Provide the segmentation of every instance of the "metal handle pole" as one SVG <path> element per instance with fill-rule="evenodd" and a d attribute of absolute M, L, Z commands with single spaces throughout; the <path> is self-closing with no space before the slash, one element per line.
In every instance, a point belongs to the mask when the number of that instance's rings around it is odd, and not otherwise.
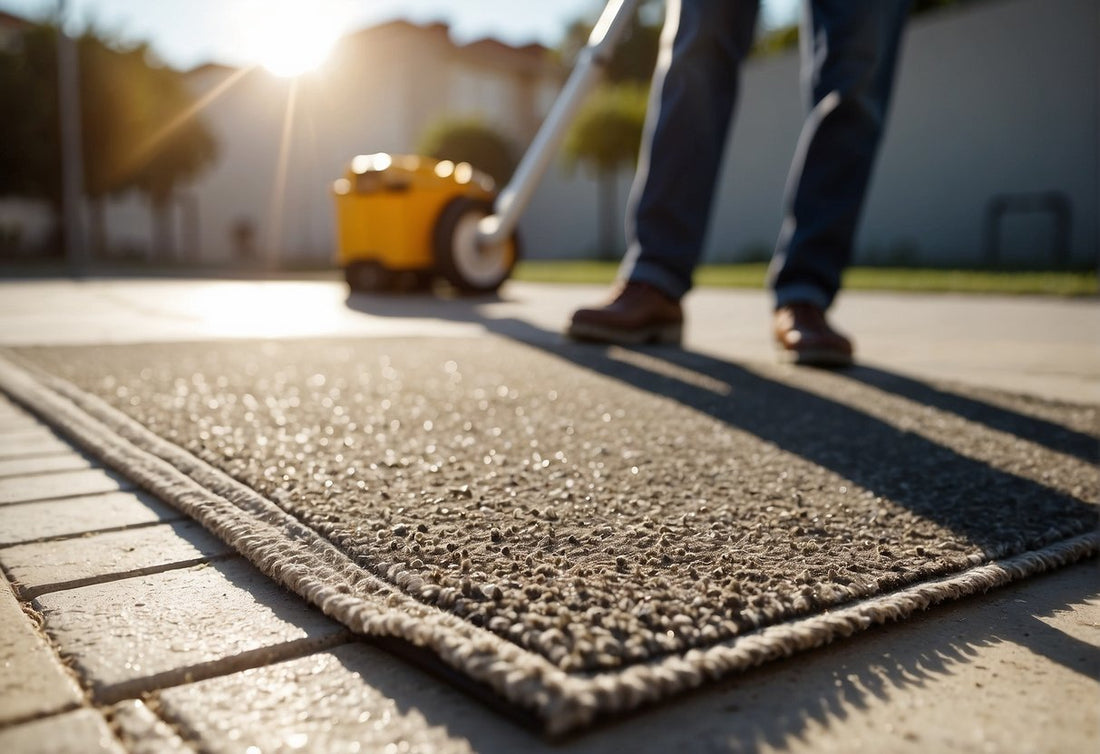
<path fill-rule="evenodd" d="M 478 227 L 478 240 L 481 245 L 489 246 L 504 242 L 514 231 L 536 188 L 566 132 L 586 97 L 600 80 L 615 47 L 629 26 L 638 0 L 611 0 L 605 8 L 578 58 L 578 62 L 511 179 L 499 195 L 494 205 L 494 214 L 482 219 Z"/>

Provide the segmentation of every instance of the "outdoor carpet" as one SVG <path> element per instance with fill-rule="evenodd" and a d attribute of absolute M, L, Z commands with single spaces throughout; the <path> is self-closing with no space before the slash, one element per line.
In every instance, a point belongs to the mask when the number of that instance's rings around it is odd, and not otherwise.
<path fill-rule="evenodd" d="M 274 578 L 358 632 L 429 652 L 447 668 L 560 733 L 924 608 L 1084 558 L 1097 552 L 1097 408 L 923 382 L 865 367 L 836 372 L 767 365 L 738 365 L 672 349 L 630 350 L 570 344 L 531 345 L 490 336 L 482 339 L 325 340 L 17 349 L 0 352 L 0 386 L 109 464 L 203 523 Z"/>

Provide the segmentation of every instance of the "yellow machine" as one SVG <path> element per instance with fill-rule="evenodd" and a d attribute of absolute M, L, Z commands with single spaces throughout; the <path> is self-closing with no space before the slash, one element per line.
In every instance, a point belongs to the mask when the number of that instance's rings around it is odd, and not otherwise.
<path fill-rule="evenodd" d="M 338 259 L 352 290 L 376 291 L 426 288 L 437 274 L 463 292 L 493 292 L 510 276 L 518 255 L 517 241 L 514 236 L 501 244 L 483 245 L 477 241 L 478 222 L 493 212 L 493 180 L 468 164 L 408 155 L 373 154 L 354 157 L 345 177 L 335 183 L 338 229 Z"/>
<path fill-rule="evenodd" d="M 406 155 L 372 154 L 355 157 L 344 177 L 335 182 L 338 228 L 338 258 L 352 290 L 409 290 L 428 286 L 436 276 L 444 278 L 463 293 L 492 293 L 510 276 L 520 252 L 516 231 L 520 217 L 583 100 L 601 79 L 615 46 L 627 31 L 638 0 L 609 0 L 562 91 L 509 182 L 498 195 L 488 177 L 467 164 Z"/>

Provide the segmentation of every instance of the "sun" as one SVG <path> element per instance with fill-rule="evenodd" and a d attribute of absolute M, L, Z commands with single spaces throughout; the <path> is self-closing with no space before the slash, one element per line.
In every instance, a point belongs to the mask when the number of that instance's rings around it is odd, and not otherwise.
<path fill-rule="evenodd" d="M 285 77 L 297 76 L 315 69 L 325 62 L 340 35 L 340 19 L 333 13 L 325 13 L 325 4 L 304 2 L 272 2 L 250 14 L 243 37 L 248 49 L 248 57 L 274 74 Z"/>

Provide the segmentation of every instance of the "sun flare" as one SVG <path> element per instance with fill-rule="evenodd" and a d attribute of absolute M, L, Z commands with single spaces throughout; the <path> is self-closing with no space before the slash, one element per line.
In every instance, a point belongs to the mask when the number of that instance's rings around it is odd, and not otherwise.
<path fill-rule="evenodd" d="M 249 48 L 249 57 L 278 76 L 291 77 L 306 73 L 319 67 L 325 62 L 340 34 L 340 23 L 335 13 L 324 13 L 324 4 L 282 2 L 267 4 L 263 10 L 249 15 L 244 36 Z"/>

